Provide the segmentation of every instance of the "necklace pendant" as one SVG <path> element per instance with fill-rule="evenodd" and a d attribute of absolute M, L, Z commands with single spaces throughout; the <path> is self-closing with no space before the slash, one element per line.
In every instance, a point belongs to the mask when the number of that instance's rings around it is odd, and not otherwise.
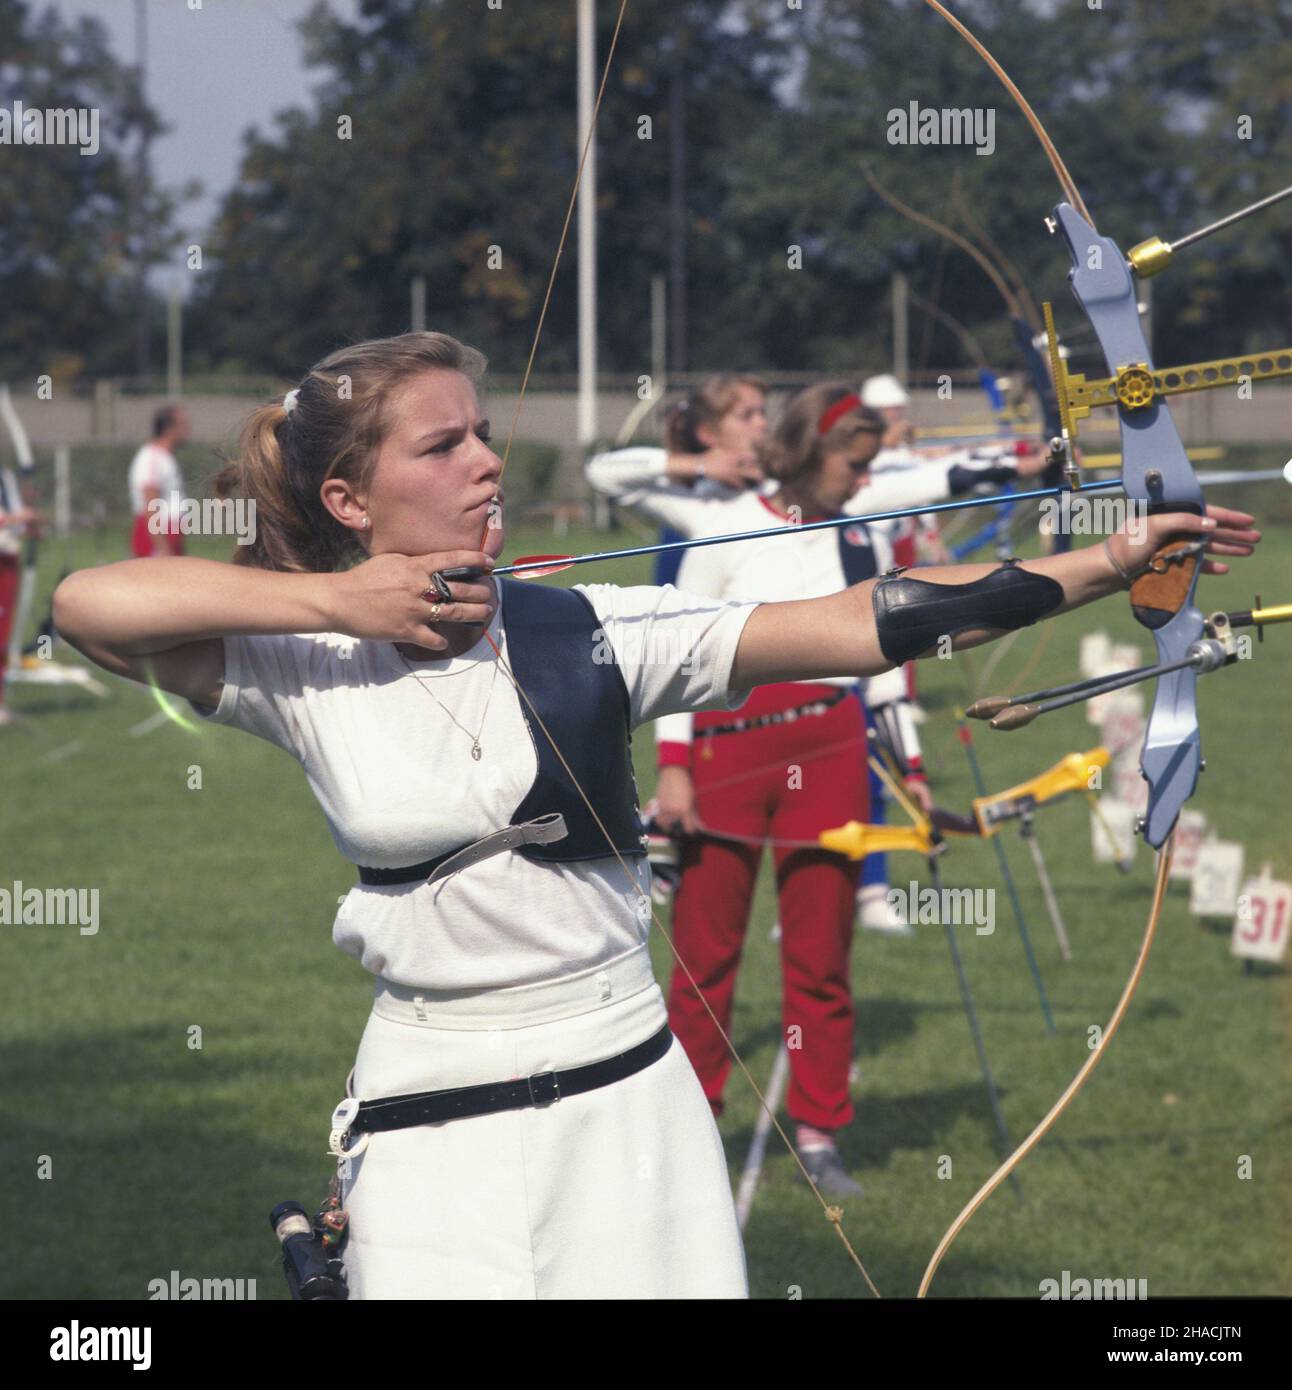
<path fill-rule="evenodd" d="M 480 761 L 482 756 L 482 751 L 479 743 L 474 743 L 471 755 L 474 761 Z"/>

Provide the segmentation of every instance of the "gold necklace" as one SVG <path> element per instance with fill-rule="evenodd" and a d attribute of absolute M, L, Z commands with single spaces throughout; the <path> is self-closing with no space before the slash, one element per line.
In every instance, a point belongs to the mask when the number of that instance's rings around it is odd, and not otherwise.
<path fill-rule="evenodd" d="M 479 739 L 485 724 L 497 677 L 499 662 L 496 657 L 493 663 L 494 671 L 479 730 L 474 736 L 469 731 L 422 681 L 397 645 L 395 651 L 418 685 L 422 689 L 429 695 L 455 725 L 470 739 L 472 744 L 471 755 L 474 761 L 481 761 L 483 750 Z"/>

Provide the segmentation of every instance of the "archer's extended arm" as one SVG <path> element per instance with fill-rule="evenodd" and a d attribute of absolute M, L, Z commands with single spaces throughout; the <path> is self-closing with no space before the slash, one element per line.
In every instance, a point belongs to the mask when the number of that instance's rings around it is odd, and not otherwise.
<path fill-rule="evenodd" d="M 831 675 L 871 676 L 907 660 L 979 645 L 1008 632 L 1124 590 L 1130 577 L 1145 569 L 1164 546 L 1183 537 L 1202 536 L 1211 555 L 1248 556 L 1261 536 L 1250 528 L 1251 515 L 1215 507 L 1207 518 L 1184 512 L 1130 518 L 1126 527 L 1101 545 L 1005 566 L 986 564 L 921 568 L 918 572 L 869 580 L 823 598 L 761 605 L 746 622 L 733 667 L 731 687 L 744 688 L 776 681 L 815 679 Z M 1208 559 L 1211 572 L 1226 573 L 1227 566 Z"/>

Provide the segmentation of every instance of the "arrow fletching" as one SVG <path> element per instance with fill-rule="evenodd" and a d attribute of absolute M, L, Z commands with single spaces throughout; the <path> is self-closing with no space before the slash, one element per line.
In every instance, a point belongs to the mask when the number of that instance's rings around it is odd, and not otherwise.
<path fill-rule="evenodd" d="M 535 579 L 558 573 L 572 566 L 575 562 L 575 557 L 568 555 L 533 555 L 521 557 L 509 565 L 500 567 L 491 572 L 494 576 L 513 574 L 522 579 Z"/>

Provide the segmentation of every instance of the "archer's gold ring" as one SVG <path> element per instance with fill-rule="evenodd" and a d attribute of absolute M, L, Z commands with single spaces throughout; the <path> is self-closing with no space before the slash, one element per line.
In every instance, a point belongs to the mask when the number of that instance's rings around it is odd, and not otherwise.
<path fill-rule="evenodd" d="M 439 602 L 432 604 L 429 614 L 428 621 L 433 624 L 439 620 L 442 606 Z"/>

